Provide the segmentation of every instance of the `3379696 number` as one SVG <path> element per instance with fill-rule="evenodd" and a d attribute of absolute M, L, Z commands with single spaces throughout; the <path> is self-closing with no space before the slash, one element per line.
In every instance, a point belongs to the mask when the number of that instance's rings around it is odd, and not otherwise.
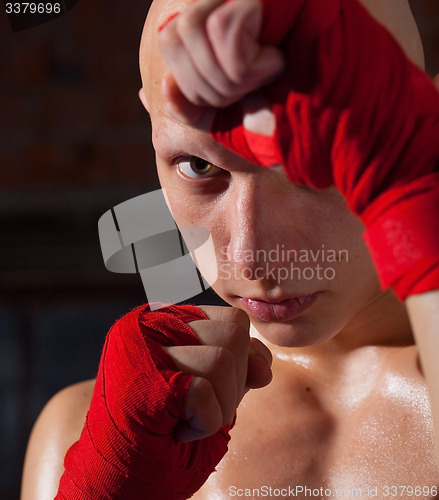
<path fill-rule="evenodd" d="M 61 13 L 62 9 L 60 3 L 46 3 L 38 2 L 40 3 L 32 2 L 31 3 L 25 2 L 7 2 L 6 5 L 6 13 L 9 14 L 57 14 Z"/>
<path fill-rule="evenodd" d="M 383 488 L 382 495 L 385 497 L 405 497 L 403 498 L 412 497 L 427 497 L 431 498 L 436 496 L 438 492 L 438 487 L 434 486 L 433 487 L 425 486 L 384 486 Z"/>

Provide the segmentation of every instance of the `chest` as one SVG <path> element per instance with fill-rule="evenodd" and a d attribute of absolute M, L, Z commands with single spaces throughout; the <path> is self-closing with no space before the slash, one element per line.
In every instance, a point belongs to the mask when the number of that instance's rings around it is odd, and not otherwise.
<path fill-rule="evenodd" d="M 263 496 L 274 498 L 282 496 L 280 492 L 301 492 L 300 487 L 313 489 L 320 494 L 317 498 L 329 498 L 329 492 L 335 495 L 336 490 L 356 491 L 353 495 L 366 497 L 366 491 L 379 491 L 378 498 L 386 496 L 384 488 L 393 486 L 422 487 L 429 491 L 438 484 L 432 422 L 428 393 L 421 377 L 407 367 L 408 371 L 387 367 L 378 374 L 369 375 L 365 370 L 362 378 L 352 376 L 352 380 L 316 380 L 298 372 L 295 378 L 281 369 L 276 371 L 273 383 L 265 388 L 249 392 L 240 406 L 228 453 L 198 495 L 196 500 L 229 498 L 239 494 L 252 498 Z"/>

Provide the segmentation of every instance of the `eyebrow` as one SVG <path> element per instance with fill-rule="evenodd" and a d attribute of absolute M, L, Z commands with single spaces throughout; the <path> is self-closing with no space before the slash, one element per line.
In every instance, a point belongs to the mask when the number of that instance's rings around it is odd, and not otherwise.
<path fill-rule="evenodd" d="M 228 170 L 236 169 L 232 168 L 237 162 L 247 162 L 218 143 L 205 132 L 183 124 L 161 113 L 153 122 L 153 139 L 156 134 L 164 143 L 162 153 L 168 158 L 174 157 L 180 155 L 185 152 L 189 155 L 200 157 L 218 166 L 227 165 Z M 161 145 L 154 144 L 155 148 L 160 157 Z M 238 167 L 236 170 L 242 169 Z"/>
<path fill-rule="evenodd" d="M 200 143 L 202 139 L 201 135 L 202 133 L 171 118 L 164 115 L 162 115 L 152 122 L 152 135 L 153 143 L 155 148 L 160 150 L 160 146 L 157 148 L 155 144 L 154 137 L 157 136 L 165 143 L 163 149 L 166 149 L 166 156 L 173 156 L 183 150 L 187 150 L 187 153 L 194 155 L 201 151 L 200 147 Z M 207 134 L 205 137 L 208 138 Z"/>
<path fill-rule="evenodd" d="M 155 148 L 158 155 L 167 160 L 186 154 L 190 156 L 198 157 L 213 164 L 218 167 L 231 172 L 240 172 L 253 173 L 264 167 L 253 164 L 217 142 L 207 133 L 179 122 L 162 112 L 157 117 L 155 121 L 157 126 L 153 127 L 153 133 L 164 134 L 170 137 L 170 142 L 165 145 L 165 156 L 161 156 L 159 151 Z M 189 141 L 184 132 L 188 130 L 193 130 L 193 139 Z"/>

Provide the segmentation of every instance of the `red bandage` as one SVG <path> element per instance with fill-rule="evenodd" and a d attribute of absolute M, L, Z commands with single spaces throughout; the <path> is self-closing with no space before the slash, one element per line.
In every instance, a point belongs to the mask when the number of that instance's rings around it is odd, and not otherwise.
<path fill-rule="evenodd" d="M 439 94 L 428 77 L 408 60 L 400 47 L 384 27 L 378 24 L 356 0 L 262 0 L 264 10 L 261 42 L 278 46 L 284 51 L 287 62 L 286 71 L 278 82 L 262 90 L 263 97 L 271 101 L 277 127 L 271 144 L 263 138 L 259 143 L 244 130 L 240 102 L 218 112 L 211 135 L 225 146 L 257 164 L 268 166 L 279 156 L 290 181 L 322 189 L 335 185 L 345 197 L 350 208 L 360 216 L 366 227 L 365 238 L 375 262 L 383 287 L 392 286 L 400 298 L 439 288 Z"/>
<path fill-rule="evenodd" d="M 198 338 L 186 323 L 208 318 L 195 306 L 170 306 L 157 311 L 150 311 L 148 306 L 142 306 L 120 319 L 109 332 L 105 343 L 90 409 L 80 439 L 69 450 L 65 458 L 65 469 L 56 499 L 79 500 L 181 500 L 189 498 L 201 487 L 226 452 L 229 438 L 227 426 L 211 437 L 188 443 L 177 442 L 172 435 L 176 426 L 185 418 L 185 403 L 192 376 L 177 370 L 172 360 L 162 347 L 176 345 L 200 345 Z"/>

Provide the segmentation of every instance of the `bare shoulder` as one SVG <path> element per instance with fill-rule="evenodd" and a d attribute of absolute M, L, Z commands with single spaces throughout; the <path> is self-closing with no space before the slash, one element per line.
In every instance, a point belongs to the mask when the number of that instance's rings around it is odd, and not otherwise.
<path fill-rule="evenodd" d="M 56 494 L 60 477 L 63 471 L 63 463 L 65 454 L 70 446 L 79 438 L 90 403 L 93 391 L 95 379 L 78 383 L 63 389 L 52 397 L 43 409 L 34 426 L 28 444 L 23 472 L 21 500 L 52 500 Z"/>

